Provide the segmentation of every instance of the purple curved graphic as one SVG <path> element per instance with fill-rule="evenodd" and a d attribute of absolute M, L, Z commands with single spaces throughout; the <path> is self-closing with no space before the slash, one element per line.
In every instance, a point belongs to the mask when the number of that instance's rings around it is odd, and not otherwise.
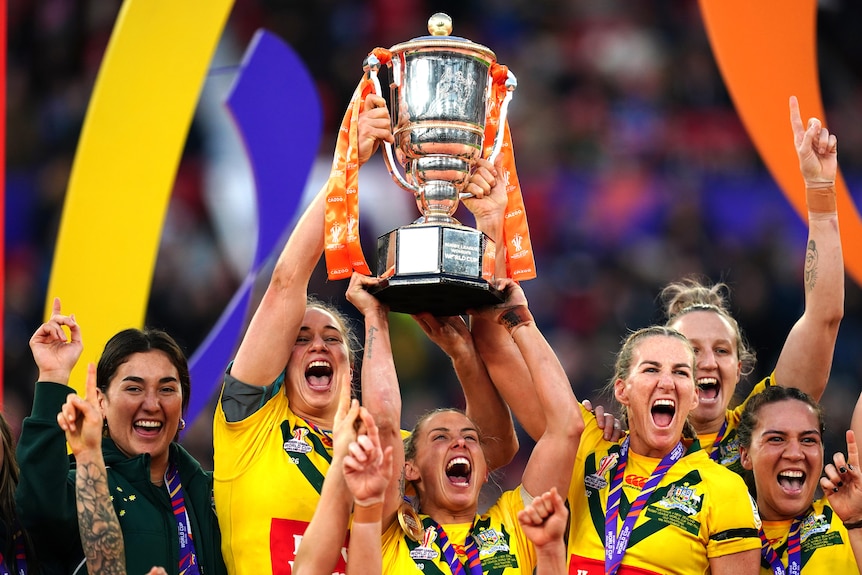
<path fill-rule="evenodd" d="M 262 265 L 273 252 L 281 247 L 280 239 L 294 219 L 319 144 L 322 127 L 320 103 L 312 78 L 295 52 L 277 36 L 265 30 L 258 30 L 250 44 L 226 104 L 241 134 L 254 175 L 259 221 L 257 242 L 253 261 L 248 275 L 221 316 L 216 325 L 190 359 L 190 368 L 194 391 L 191 396 L 186 418 L 191 423 L 204 411 L 221 386 L 224 371 L 242 334 L 255 279 Z"/>

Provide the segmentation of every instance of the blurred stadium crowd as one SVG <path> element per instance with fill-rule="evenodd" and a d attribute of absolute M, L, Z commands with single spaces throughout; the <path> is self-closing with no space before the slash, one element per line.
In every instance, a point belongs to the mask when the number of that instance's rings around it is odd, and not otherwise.
<path fill-rule="evenodd" d="M 600 401 L 597 392 L 609 375 L 614 353 L 626 331 L 663 320 L 657 296 L 663 284 L 693 274 L 727 282 L 732 288 L 732 308 L 760 360 L 748 383 L 757 382 L 772 369 L 786 334 L 803 309 L 802 270 L 806 230 L 763 167 L 735 113 L 717 70 L 695 0 L 482 0 L 426 2 L 419 0 L 237 0 L 204 92 L 176 180 L 154 280 L 147 324 L 169 330 L 191 354 L 205 337 L 247 272 L 249 247 L 222 234 L 224 215 L 254 214 L 250 177 L 235 176 L 244 169 L 241 146 L 221 146 L 228 123 L 218 128 L 219 84 L 228 82 L 255 30 L 263 27 L 279 35 L 300 54 L 318 85 L 325 118 L 316 188 L 330 161 L 336 127 L 360 75 L 362 58 L 375 46 L 388 46 L 425 34 L 427 17 L 442 10 L 454 18 L 454 33 L 490 47 L 520 80 L 509 118 L 540 277 L 524 285 L 533 313 L 565 365 L 578 397 Z M 8 25 L 5 306 L 5 409 L 13 426 L 29 411 L 36 371 L 26 342 L 42 318 L 59 217 L 78 138 L 95 78 L 121 3 L 117 0 L 8 0 Z M 862 5 L 851 0 L 822 0 L 818 9 L 818 54 L 827 125 L 840 141 L 839 163 L 851 190 L 862 195 L 862 46 L 857 31 Z M 404 315 L 393 323 L 396 361 L 405 395 L 405 424 L 429 407 L 460 402 L 458 387 L 446 359 Z M 846 308 L 825 403 L 828 423 L 827 454 L 837 447 L 862 384 L 862 292 L 848 277 Z M 205 466 L 212 461 L 208 414 L 192 427 L 185 440 Z M 404 225 L 416 216 L 407 197 L 389 179 L 377 157 L 373 191 L 406 200 Z M 347 282 L 326 283 L 322 265 L 313 284 L 324 299 L 338 300 Z M 388 229 L 381 225 L 364 227 L 369 242 Z M 774 136 L 791 146 L 791 129 Z M 362 214 L 376 207 L 368 201 Z M 226 177 L 212 178 L 216 168 Z"/>

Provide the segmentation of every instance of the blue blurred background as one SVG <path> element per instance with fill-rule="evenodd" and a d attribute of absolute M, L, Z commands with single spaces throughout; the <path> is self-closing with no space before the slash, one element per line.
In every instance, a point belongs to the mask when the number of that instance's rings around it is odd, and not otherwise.
<path fill-rule="evenodd" d="M 802 270 L 806 230 L 764 168 L 735 113 L 717 69 L 695 0 L 529 0 L 422 1 L 418 0 L 237 0 L 205 85 L 176 180 L 152 289 L 146 324 L 169 330 L 191 355 L 200 344 L 249 270 L 256 217 L 249 166 L 222 103 L 250 38 L 261 26 L 277 34 L 300 54 L 317 82 L 325 119 L 323 140 L 307 191 L 316 191 L 327 176 L 337 127 L 369 51 L 425 34 L 428 15 L 443 10 L 454 18 L 454 34 L 489 46 L 519 79 L 509 119 L 540 277 L 523 284 L 538 323 L 560 356 L 578 397 L 602 401 L 596 393 L 609 376 L 613 355 L 626 331 L 663 320 L 657 296 L 664 283 L 695 274 L 731 285 L 732 308 L 759 358 L 757 369 L 739 388 L 742 395 L 773 368 L 787 333 L 803 310 Z M 5 410 L 15 428 L 29 411 L 36 371 L 27 344 L 42 315 L 60 212 L 90 93 L 120 5 L 117 0 L 8 0 L 9 35 L 6 203 Z M 862 44 L 857 37 L 862 5 L 851 0 L 821 0 L 818 9 L 818 56 L 827 125 L 841 143 L 839 161 L 851 192 L 862 195 Z M 463 402 L 449 362 L 404 315 L 392 318 L 396 361 L 405 398 L 404 426 L 428 408 Z M 828 422 L 827 453 L 839 448 L 862 382 L 862 291 L 848 278 L 846 304 L 830 383 L 824 398 Z M 418 216 L 410 197 L 392 182 L 377 156 L 361 173 L 363 235 L 368 255 L 377 236 Z M 210 411 L 188 430 L 183 441 L 207 466 L 211 466 Z M 347 282 L 327 282 L 321 264 L 311 290 L 339 303 Z M 499 479 L 504 487 L 516 482 L 530 442 L 524 438 L 521 456 Z M 775 138 L 792 146 L 790 127 Z M 268 278 L 267 269 L 259 281 L 258 297 Z"/>

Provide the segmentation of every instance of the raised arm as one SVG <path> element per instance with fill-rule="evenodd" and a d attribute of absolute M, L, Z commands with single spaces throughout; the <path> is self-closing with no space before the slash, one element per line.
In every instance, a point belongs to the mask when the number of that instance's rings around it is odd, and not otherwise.
<path fill-rule="evenodd" d="M 336 567 L 347 532 L 352 501 L 352 497 L 344 480 L 343 467 L 344 458 L 349 454 L 349 447 L 356 437 L 355 425 L 360 412 L 358 400 L 351 400 L 350 386 L 343 385 L 340 391 L 339 402 L 333 429 L 333 456 L 321 490 L 321 496 L 312 518 L 302 538 L 302 543 L 297 551 L 292 570 L 293 575 L 305 575 L 323 573 L 332 573 Z"/>
<path fill-rule="evenodd" d="M 398 478 L 392 465 L 392 450 L 390 446 L 385 452 L 381 447 L 378 431 L 373 419 L 364 409 L 361 413 L 363 428 L 349 447 L 349 454 L 344 460 L 344 478 L 354 499 L 354 510 L 348 554 L 347 575 L 380 575 L 382 571 L 382 557 L 381 534 L 383 530 L 383 510 L 386 491 L 393 478 Z"/>
<path fill-rule="evenodd" d="M 24 420 L 16 451 L 20 472 L 16 493 L 16 504 L 22 525 L 34 539 L 49 542 L 55 554 L 76 558 L 79 553 L 77 519 L 72 502 L 75 496 L 74 487 L 68 480 L 69 465 L 64 434 L 57 423 L 57 415 L 69 394 L 75 391 L 67 385 L 69 376 L 83 349 L 80 329 L 74 317 L 61 314 L 60 300 L 55 298 L 52 317 L 38 328 L 30 340 L 31 351 L 38 368 L 40 381 L 36 385 L 31 414 Z M 69 329 L 70 335 L 67 339 L 63 326 Z"/>
<path fill-rule="evenodd" d="M 101 444 L 103 419 L 98 406 L 95 364 L 89 363 L 86 384 L 86 399 L 71 393 L 56 418 L 76 459 L 77 465 L 75 492 L 76 498 L 78 523 L 82 546 L 86 558 L 87 570 L 90 575 L 126 575 L 124 539 L 109 491 L 106 467 L 102 453 Z"/>
<path fill-rule="evenodd" d="M 62 315 L 61 310 L 61 303 L 60 298 L 54 297 L 52 315 L 48 321 L 40 326 L 30 339 L 30 347 L 39 372 L 39 381 L 51 382 L 68 385 L 70 375 L 83 350 L 81 331 L 73 315 Z M 69 331 L 68 339 L 63 329 L 64 325 Z"/>
<path fill-rule="evenodd" d="M 391 448 L 395 469 L 404 469 L 404 451 L 400 428 L 401 410 L 401 396 L 391 346 L 388 317 L 389 309 L 366 290 L 380 281 L 376 278 L 371 278 L 354 272 L 347 291 L 347 299 L 363 314 L 365 322 L 365 341 L 361 377 L 361 389 L 362 403 L 374 419 L 379 433 L 381 447 L 385 452 Z M 393 479 L 387 489 L 383 510 L 383 524 L 388 526 L 401 502 L 400 476 Z"/>
<path fill-rule="evenodd" d="M 509 409 L 491 380 L 485 364 L 476 348 L 469 328 L 460 316 L 446 317 L 436 317 L 426 312 L 414 316 L 415 320 L 432 341 L 438 345 L 450 358 L 464 393 L 467 416 L 478 426 L 484 441 L 488 444 L 487 454 L 489 468 L 493 470 L 502 467 L 511 461 L 518 449 L 518 441 Z"/>
<path fill-rule="evenodd" d="M 564 575 L 567 571 L 567 550 L 563 535 L 567 524 L 568 512 L 563 500 L 555 488 L 533 499 L 530 505 L 518 512 L 518 520 L 525 534 L 535 546 L 537 555 L 537 563 L 535 575 Z"/>
<path fill-rule="evenodd" d="M 483 315 L 473 315 L 470 327 L 477 350 L 495 387 L 505 403 L 510 407 L 519 423 L 533 440 L 538 440 L 545 428 L 545 415 L 542 410 L 534 388 L 530 381 L 530 373 L 517 346 L 504 327 L 493 318 L 488 318 Z M 506 247 L 503 235 L 503 225 L 507 201 L 507 192 L 504 178 L 500 177 L 498 170 L 502 169 L 502 154 L 495 166 L 486 160 L 479 160 L 468 189 L 474 196 L 463 201 L 465 205 L 475 217 L 477 230 L 482 231 L 494 241 L 497 248 L 495 274 L 497 278 L 506 278 Z M 471 413 L 471 418 L 478 422 Z"/>
<path fill-rule="evenodd" d="M 808 209 L 809 236 L 806 249 L 804 277 L 805 307 L 803 314 L 790 331 L 775 368 L 776 380 L 779 385 L 794 385 L 819 400 L 824 392 L 829 376 L 839 325 L 844 313 L 844 270 L 836 204 L 835 181 L 837 173 L 837 141 L 816 117 L 809 119 L 807 127 L 803 124 L 796 97 L 790 97 L 790 118 L 802 176 L 805 184 Z"/>
<path fill-rule="evenodd" d="M 261 386 L 270 385 L 282 371 L 287 363 L 293 342 L 297 335 L 305 312 L 308 282 L 323 251 L 326 190 L 325 185 L 307 207 L 287 241 L 274 267 L 270 282 L 253 317 L 237 352 L 231 371 L 233 376 L 244 383 Z M 369 159 L 381 139 L 393 139 L 389 129 L 389 116 L 383 100 L 375 96 L 369 96 L 359 117 L 358 153 L 360 166 Z"/>
<path fill-rule="evenodd" d="M 527 493 L 534 496 L 554 488 L 561 492 L 567 492 L 579 441 L 584 425 L 579 406 L 564 370 L 553 350 L 535 324 L 527 306 L 527 301 L 522 290 L 514 281 L 508 279 L 499 281 L 499 286 L 506 295 L 506 301 L 499 306 L 477 312 L 486 318 L 495 317 L 509 332 L 526 364 L 547 422 L 544 431 L 535 446 L 523 475 L 522 486 Z"/>

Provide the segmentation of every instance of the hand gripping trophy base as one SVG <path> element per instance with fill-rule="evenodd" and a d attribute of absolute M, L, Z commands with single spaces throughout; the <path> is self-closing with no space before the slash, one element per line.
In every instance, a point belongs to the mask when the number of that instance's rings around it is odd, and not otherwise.
<path fill-rule="evenodd" d="M 398 228 L 378 239 L 377 275 L 385 279 L 372 292 L 379 300 L 388 305 L 391 311 L 412 314 L 426 311 L 437 316 L 463 315 L 468 310 L 501 303 L 505 299 L 502 292 L 490 285 L 494 261 L 494 242 L 480 231 L 463 225 L 441 223 L 437 224 L 415 224 Z"/>

